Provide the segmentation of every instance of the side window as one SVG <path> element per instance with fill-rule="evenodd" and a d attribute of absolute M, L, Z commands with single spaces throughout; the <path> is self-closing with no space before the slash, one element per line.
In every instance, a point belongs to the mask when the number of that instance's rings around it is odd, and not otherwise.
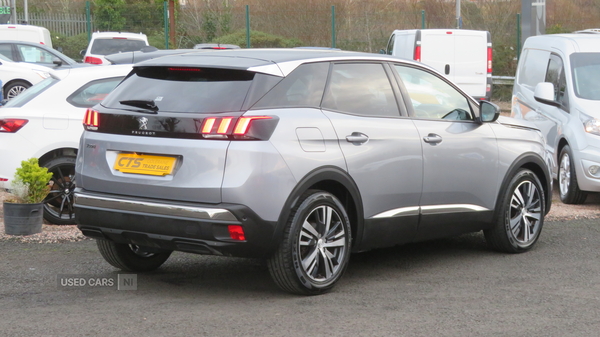
<path fill-rule="evenodd" d="M 23 62 L 34 63 L 41 63 L 52 64 L 54 56 L 50 53 L 40 48 L 24 45 L 17 45 L 19 52 L 22 56 Z"/>
<path fill-rule="evenodd" d="M 555 101 L 560 102 L 565 106 L 567 106 L 567 101 L 568 95 L 566 95 L 566 80 L 564 72 L 564 67 L 562 59 L 556 54 L 551 54 L 548 64 L 546 75 L 544 82 L 549 82 L 553 84 L 555 89 L 554 98 Z"/>
<path fill-rule="evenodd" d="M 521 57 L 522 60 L 520 64 L 519 75 L 517 79 L 518 83 L 528 87 L 532 92 L 537 84 L 544 81 L 544 76 L 550 53 L 546 51 L 535 49 L 526 49 L 524 54 Z"/>
<path fill-rule="evenodd" d="M 124 77 L 117 77 L 113 78 L 103 79 L 89 82 L 70 95 L 67 99 L 69 103 L 77 107 L 89 108 L 103 101 L 106 96 L 117 86 Z"/>
<path fill-rule="evenodd" d="M 392 55 L 394 46 L 395 39 L 395 35 L 392 35 L 389 40 L 386 51 L 386 54 L 391 55 Z"/>
<path fill-rule="evenodd" d="M 0 44 L 0 54 L 4 55 L 7 58 L 14 61 L 11 44 Z"/>
<path fill-rule="evenodd" d="M 346 112 L 359 115 L 372 116 L 392 116 L 396 117 L 400 115 L 396 99 L 389 79 L 382 64 L 374 63 L 347 63 L 342 64 L 334 64 L 332 70 L 324 98 L 322 107 L 328 109 Z"/>
<path fill-rule="evenodd" d="M 468 99 L 444 80 L 431 73 L 419 69 L 406 66 L 396 65 L 395 68 L 399 75 L 409 95 L 414 111 L 414 117 L 418 118 L 433 119 L 458 120 L 473 120 L 474 118 Z"/>
<path fill-rule="evenodd" d="M 315 107 L 319 107 L 321 102 L 323 91 L 326 81 L 329 68 L 329 63 L 313 63 L 311 64 L 305 64 L 300 66 L 279 83 L 261 99 L 257 103 L 253 108 L 286 107 L 297 107 L 302 106 Z"/>

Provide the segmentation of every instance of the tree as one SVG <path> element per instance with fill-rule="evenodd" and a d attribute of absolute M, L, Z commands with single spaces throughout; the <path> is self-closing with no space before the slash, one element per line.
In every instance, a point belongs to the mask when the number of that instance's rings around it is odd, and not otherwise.
<path fill-rule="evenodd" d="M 126 21 L 125 17 L 123 15 L 125 7 L 125 0 L 95 0 L 94 2 L 95 8 L 93 13 L 94 17 L 94 22 L 97 29 L 103 31 L 123 31 Z"/>

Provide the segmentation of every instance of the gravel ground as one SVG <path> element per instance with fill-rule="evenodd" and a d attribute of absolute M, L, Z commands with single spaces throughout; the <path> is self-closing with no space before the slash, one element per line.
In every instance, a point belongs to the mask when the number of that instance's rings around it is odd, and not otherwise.
<path fill-rule="evenodd" d="M 25 236 L 4 235 L 3 208 L 2 202 L 7 198 L 8 193 L 0 191 L 0 241 L 16 241 L 26 243 L 47 243 L 72 242 L 84 240 L 88 240 L 74 225 L 66 226 L 60 226 L 44 223 L 41 233 Z M 580 205 L 564 205 L 558 198 L 558 193 L 556 187 L 553 196 L 553 201 L 550 213 L 546 216 L 546 220 L 550 221 L 580 219 L 589 219 L 600 218 L 600 194 L 590 194 L 584 204 Z"/>

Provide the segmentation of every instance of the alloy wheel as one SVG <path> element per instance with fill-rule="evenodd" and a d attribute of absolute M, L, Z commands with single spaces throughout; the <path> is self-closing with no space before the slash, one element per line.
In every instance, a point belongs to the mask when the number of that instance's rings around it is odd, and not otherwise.
<path fill-rule="evenodd" d="M 298 241 L 298 249 L 302 263 L 302 267 L 307 276 L 314 281 L 320 282 L 327 281 L 336 276 L 343 266 L 342 262 L 347 248 L 346 232 L 340 216 L 336 210 L 329 206 L 319 206 L 312 210 L 303 222 Z"/>
<path fill-rule="evenodd" d="M 565 196 L 569 191 L 570 183 L 571 179 L 570 162 L 570 157 L 568 153 L 565 153 L 561 158 L 559 169 L 559 174 L 558 176 L 560 193 Z"/>
<path fill-rule="evenodd" d="M 531 181 L 527 180 L 520 183 L 514 191 L 511 199 L 510 210 L 510 229 L 513 236 L 520 245 L 527 245 L 532 241 L 536 239 L 538 233 L 541 228 L 542 210 L 542 198 L 538 189 Z"/>

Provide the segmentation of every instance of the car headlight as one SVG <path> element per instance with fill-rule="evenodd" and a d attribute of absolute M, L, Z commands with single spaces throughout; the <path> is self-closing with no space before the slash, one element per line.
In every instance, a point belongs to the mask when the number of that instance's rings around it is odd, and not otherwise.
<path fill-rule="evenodd" d="M 35 73 L 41 77 L 43 79 L 50 77 L 50 73 L 49 72 L 41 71 L 37 71 L 36 69 Z"/>
<path fill-rule="evenodd" d="M 596 118 L 590 116 L 580 112 L 579 113 L 580 118 L 583 123 L 584 129 L 586 132 L 600 136 L 600 121 Z"/>

